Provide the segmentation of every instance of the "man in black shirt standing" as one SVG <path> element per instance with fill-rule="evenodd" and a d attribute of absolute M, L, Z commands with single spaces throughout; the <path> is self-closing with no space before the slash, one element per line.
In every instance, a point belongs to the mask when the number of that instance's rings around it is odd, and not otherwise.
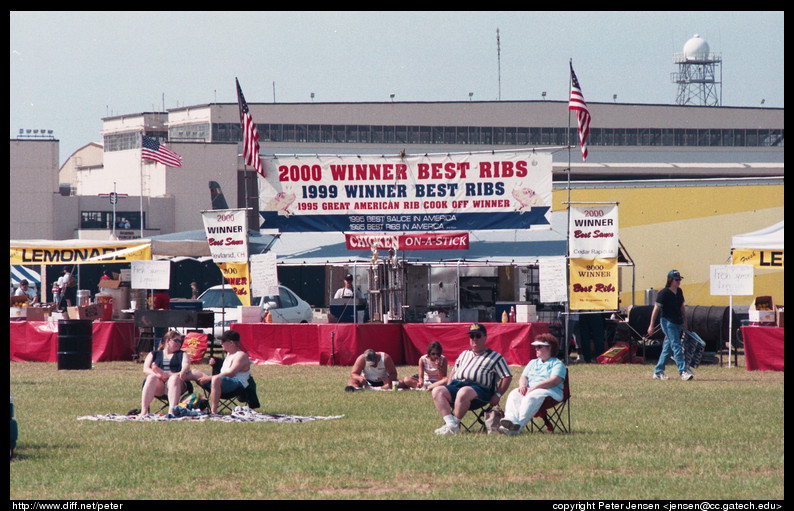
<path fill-rule="evenodd" d="M 681 338 L 684 331 L 687 327 L 685 309 L 684 305 L 685 301 L 680 285 L 682 277 L 677 270 L 672 270 L 668 273 L 666 287 L 658 293 L 648 329 L 648 335 L 653 334 L 653 327 L 656 319 L 661 312 L 660 325 L 665 336 L 662 350 L 654 374 L 653 379 L 665 380 L 669 379 L 664 372 L 667 359 L 672 356 L 677 366 L 682 380 L 686 381 L 692 379 L 693 375 L 688 369 L 684 357 Z"/>

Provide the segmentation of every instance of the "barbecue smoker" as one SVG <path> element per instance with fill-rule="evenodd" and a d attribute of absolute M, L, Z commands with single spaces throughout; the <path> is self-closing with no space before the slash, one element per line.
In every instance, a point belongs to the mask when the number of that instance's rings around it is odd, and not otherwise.
<path fill-rule="evenodd" d="M 403 308 L 404 265 L 397 256 L 395 250 L 389 249 L 388 256 L 378 259 L 377 247 L 372 248 L 373 256 L 371 266 L 369 270 L 369 315 L 372 322 L 400 322 L 404 321 Z"/>

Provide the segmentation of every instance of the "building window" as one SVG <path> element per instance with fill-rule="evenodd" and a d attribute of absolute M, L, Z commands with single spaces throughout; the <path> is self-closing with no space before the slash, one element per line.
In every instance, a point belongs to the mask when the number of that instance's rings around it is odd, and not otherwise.
<path fill-rule="evenodd" d="M 358 130 L 359 142 L 364 143 L 370 143 L 370 135 L 371 127 L 368 125 L 358 125 Z"/>
<path fill-rule="evenodd" d="M 579 144 L 577 128 L 543 127 L 422 126 L 325 125 L 309 124 L 257 124 L 261 142 L 324 143 L 488 145 L 517 145 L 548 146 L 575 145 Z M 655 128 L 591 128 L 588 143 L 593 146 L 668 146 L 710 147 L 753 146 L 784 147 L 784 130 L 766 129 L 701 129 Z M 146 135 L 167 143 L 167 135 L 171 140 L 189 141 L 240 142 L 242 138 L 240 123 L 219 123 L 211 125 L 211 138 L 209 124 L 173 126 L 168 132 L 146 132 Z M 140 148 L 140 131 L 125 133 L 109 134 L 104 137 L 104 152 Z"/>
<path fill-rule="evenodd" d="M 758 130 L 752 129 L 746 129 L 746 146 L 751 147 L 759 146 L 758 141 Z"/>
<path fill-rule="evenodd" d="M 515 143 L 519 145 L 527 145 L 529 142 L 529 128 L 517 128 L 516 133 L 516 139 Z"/>
<path fill-rule="evenodd" d="M 383 126 L 384 142 L 388 144 L 395 143 L 395 126 Z"/>
<path fill-rule="evenodd" d="M 140 211 L 118 211 L 117 209 L 114 223 L 113 211 L 81 211 L 80 229 L 84 229 L 113 230 L 115 222 L 116 230 L 135 229 L 140 229 Z"/>
<path fill-rule="evenodd" d="M 407 126 L 395 126 L 395 142 L 404 144 L 408 142 L 407 133 Z"/>

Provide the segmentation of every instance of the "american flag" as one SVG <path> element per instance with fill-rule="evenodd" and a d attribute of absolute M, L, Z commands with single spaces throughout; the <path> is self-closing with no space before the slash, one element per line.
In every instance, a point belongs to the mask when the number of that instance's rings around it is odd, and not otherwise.
<path fill-rule="evenodd" d="M 577 78 L 572 67 L 572 63 L 569 62 L 571 77 L 571 91 L 569 105 L 569 110 L 576 111 L 578 123 L 578 130 L 582 154 L 583 161 L 586 161 L 588 153 L 586 140 L 589 133 L 589 128 L 591 117 L 587 105 L 585 101 Z"/>
<path fill-rule="evenodd" d="M 170 167 L 182 167 L 182 157 L 154 139 L 146 136 L 142 136 L 142 158 L 156 161 Z"/>
<path fill-rule="evenodd" d="M 235 78 L 236 83 L 241 122 L 244 142 L 243 155 L 245 164 L 249 165 L 255 168 L 264 179 L 265 175 L 259 156 L 259 136 L 258 131 L 250 113 L 249 107 L 246 102 L 238 80 Z"/>

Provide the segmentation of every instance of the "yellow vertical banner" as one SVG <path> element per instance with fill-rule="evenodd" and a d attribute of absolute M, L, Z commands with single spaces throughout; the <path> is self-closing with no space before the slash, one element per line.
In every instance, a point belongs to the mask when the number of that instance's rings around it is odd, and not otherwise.
<path fill-rule="evenodd" d="M 227 262 L 223 263 L 216 263 L 219 267 L 228 284 L 233 288 L 242 305 L 247 306 L 251 305 L 250 288 L 250 281 L 249 266 L 247 262 Z"/>
<path fill-rule="evenodd" d="M 569 267 L 570 297 L 570 310 L 615 310 L 618 306 L 618 269 L 617 258 L 589 259 L 583 259 L 571 258 Z"/>

